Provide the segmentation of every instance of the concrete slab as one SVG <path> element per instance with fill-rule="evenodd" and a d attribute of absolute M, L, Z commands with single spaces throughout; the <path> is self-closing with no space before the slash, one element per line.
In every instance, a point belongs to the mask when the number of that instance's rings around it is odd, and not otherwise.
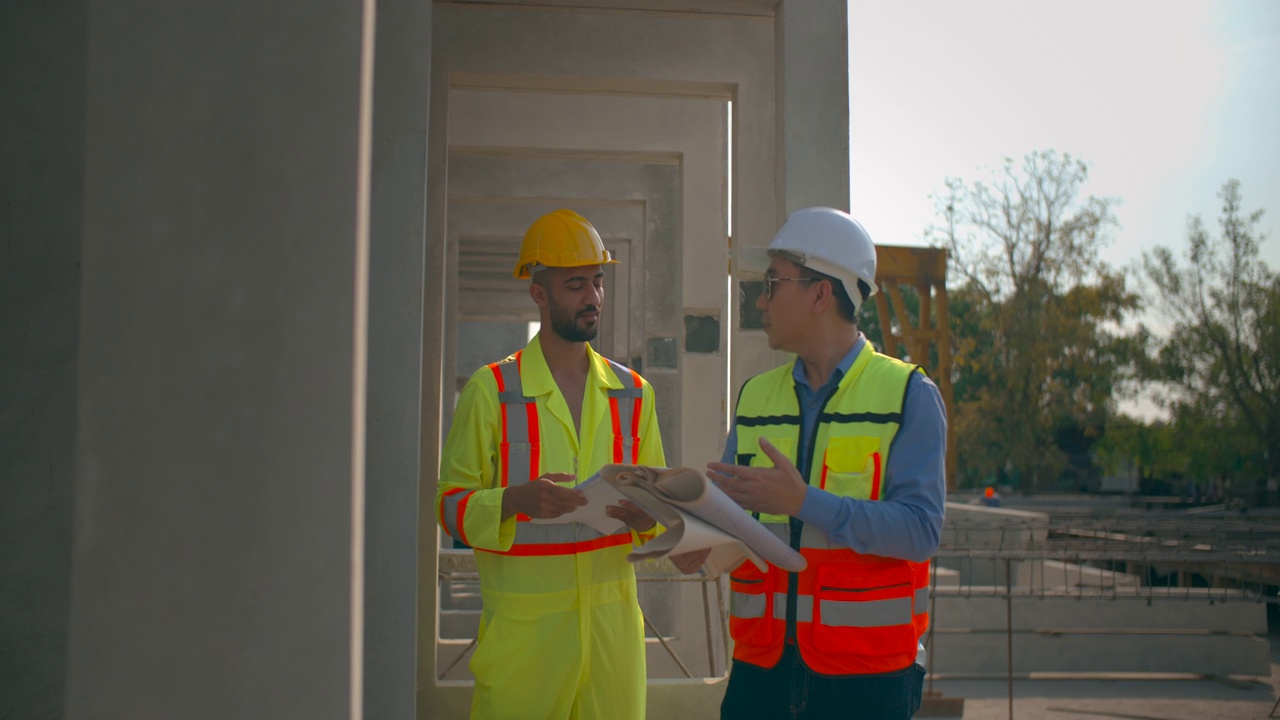
<path fill-rule="evenodd" d="M 1260 720 L 1267 718 L 1277 699 L 1276 689 L 1280 684 L 1280 638 L 1272 634 L 1270 641 L 1271 673 L 1269 678 L 1171 679 L 1132 680 L 1119 675 L 1112 679 L 1065 680 L 1015 680 L 1012 684 L 1012 712 L 1009 697 L 1010 685 L 1007 680 L 947 680 L 925 684 L 946 698 L 963 698 L 963 716 L 935 715 L 931 717 L 962 717 L 966 720 L 993 720 L 1009 718 L 1020 720 L 1063 720 L 1095 718 L 1120 718 L 1142 720 Z"/>

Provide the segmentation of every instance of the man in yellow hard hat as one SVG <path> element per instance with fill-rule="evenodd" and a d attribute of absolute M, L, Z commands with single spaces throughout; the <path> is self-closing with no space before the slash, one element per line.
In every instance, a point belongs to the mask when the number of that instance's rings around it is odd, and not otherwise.
<path fill-rule="evenodd" d="M 574 486 L 608 463 L 665 466 L 651 386 L 637 373 L 598 354 L 588 344 L 598 333 L 604 297 L 604 265 L 616 263 L 589 222 L 578 214 L 562 208 L 537 219 L 525 234 L 514 276 L 530 280 L 530 295 L 540 310 L 541 330 L 522 351 L 476 371 L 462 390 L 443 452 L 437 499 L 438 520 L 447 532 L 475 549 L 484 604 L 477 645 L 469 666 L 477 680 L 470 715 L 479 718 L 643 718 L 645 714 L 645 673 L 643 621 L 637 601 L 635 573 L 625 555 L 657 531 L 654 521 L 630 503 L 605 511 L 626 525 L 608 536 L 580 523 L 538 524 L 530 518 L 556 518 L 587 502 Z"/>

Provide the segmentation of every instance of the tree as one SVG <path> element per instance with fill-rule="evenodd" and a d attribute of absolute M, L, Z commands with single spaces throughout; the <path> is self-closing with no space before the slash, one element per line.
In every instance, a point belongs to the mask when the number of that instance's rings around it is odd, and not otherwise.
<path fill-rule="evenodd" d="M 960 472 L 976 482 L 995 476 L 1028 488 L 1062 480 L 1069 456 L 1059 447 L 1064 436 L 1072 438 L 1077 447 L 1097 439 L 1114 407 L 1114 394 L 1142 343 L 1140 335 L 1121 330 L 1126 315 L 1137 308 L 1138 297 L 1126 289 L 1124 275 L 1112 271 L 1098 256 L 1115 224 L 1111 200 L 1079 196 L 1089 170 L 1084 162 L 1049 150 L 1029 154 L 1018 167 L 1009 158 L 987 183 L 948 179 L 944 196 L 936 199 L 943 225 L 930 228 L 929 235 L 948 249 L 950 268 L 961 284 L 951 293 L 956 399 L 955 428 Z"/>
<path fill-rule="evenodd" d="M 1164 403 L 1176 422 L 1198 435 L 1209 432 L 1230 442 L 1216 448 L 1231 450 L 1228 457 L 1217 456 L 1196 471 L 1253 478 L 1260 486 L 1268 479 L 1280 477 L 1280 277 L 1259 259 L 1259 247 L 1265 237 L 1256 229 L 1264 211 L 1243 212 L 1239 181 L 1229 179 L 1218 194 L 1223 201 L 1217 238 L 1210 235 L 1199 216 L 1189 218 L 1185 267 L 1177 263 L 1171 250 L 1163 246 L 1142 255 L 1142 272 L 1154 289 L 1153 307 L 1171 327 L 1146 375 L 1171 390 Z"/>

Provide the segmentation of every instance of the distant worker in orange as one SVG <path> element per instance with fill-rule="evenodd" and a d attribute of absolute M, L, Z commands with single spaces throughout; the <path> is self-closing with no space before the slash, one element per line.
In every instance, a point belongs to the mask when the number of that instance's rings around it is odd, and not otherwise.
<path fill-rule="evenodd" d="M 1000 507 L 1001 501 L 999 493 L 991 486 L 987 486 L 984 491 L 983 496 L 979 499 L 979 503 L 984 506 L 991 507 Z"/>

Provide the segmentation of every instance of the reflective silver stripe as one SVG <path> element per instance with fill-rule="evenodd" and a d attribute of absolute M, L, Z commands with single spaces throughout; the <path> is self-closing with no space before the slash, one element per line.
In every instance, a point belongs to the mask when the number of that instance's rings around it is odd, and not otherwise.
<path fill-rule="evenodd" d="M 731 592 L 730 611 L 731 616 L 743 619 L 752 619 L 764 617 L 766 603 L 766 599 L 764 595 L 735 592 Z"/>
<path fill-rule="evenodd" d="M 526 405 L 537 402 L 535 398 L 523 396 L 518 363 L 513 361 L 499 364 L 505 390 L 499 393 L 499 401 L 506 419 L 506 439 L 508 443 L 508 449 L 503 461 L 505 465 L 508 486 L 526 483 L 536 476 L 537 468 L 531 467 L 531 456 L 530 431 Z"/>
<path fill-rule="evenodd" d="M 831 626 L 876 627 L 885 627 L 912 623 L 911 598 L 894 598 L 881 600 L 857 602 L 830 600 L 821 600 L 821 619 L 823 624 Z"/>
<path fill-rule="evenodd" d="M 466 491 L 452 494 L 443 498 L 441 512 L 446 532 L 452 537 L 461 540 L 462 536 L 459 528 L 457 524 L 457 512 L 460 504 L 473 493 L 470 491 Z"/>
<path fill-rule="evenodd" d="M 622 389 L 610 389 L 606 391 L 608 397 L 618 399 L 617 408 L 619 419 L 619 431 L 622 441 L 622 457 L 621 462 L 628 464 L 633 462 L 634 454 L 634 423 L 639 421 L 634 416 L 635 402 L 622 402 L 622 400 L 633 400 L 643 397 L 642 387 L 635 387 L 635 381 L 629 369 L 622 365 L 606 358 L 610 367 L 622 385 Z"/>
<path fill-rule="evenodd" d="M 914 600 L 914 610 L 915 614 L 922 614 L 928 612 L 929 592 L 929 586 L 915 589 Z"/>
<path fill-rule="evenodd" d="M 811 596 L 805 595 L 797 595 L 797 622 L 812 622 L 812 601 Z M 786 619 L 787 593 L 775 593 L 774 598 L 774 615 L 775 619 L 782 620 Z"/>
<path fill-rule="evenodd" d="M 575 523 L 553 524 L 545 524 L 525 522 L 518 522 L 516 529 L 515 544 L 520 545 L 586 542 L 606 536 L 588 526 Z"/>
<path fill-rule="evenodd" d="M 898 625 L 909 625 L 912 621 L 911 598 L 893 598 L 889 599 L 866 601 L 846 601 L 826 599 L 820 601 L 820 623 L 827 626 L 850 627 L 886 627 Z M 797 622 L 814 622 L 812 615 L 812 596 L 801 595 L 797 597 Z M 775 616 L 779 604 L 783 604 L 782 616 L 785 617 L 785 594 L 781 602 L 775 597 Z"/>

